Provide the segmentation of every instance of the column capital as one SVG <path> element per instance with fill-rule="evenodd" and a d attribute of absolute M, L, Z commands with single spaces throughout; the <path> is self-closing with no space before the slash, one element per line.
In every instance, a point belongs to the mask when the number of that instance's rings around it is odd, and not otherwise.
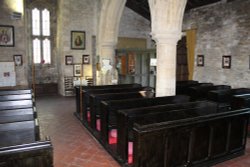
<path fill-rule="evenodd" d="M 153 33 L 152 31 L 151 36 L 152 34 L 152 39 L 154 39 L 155 40 L 157 44 L 172 44 L 176 45 L 177 42 L 181 39 L 182 33 L 180 32 L 167 32 Z"/>
<path fill-rule="evenodd" d="M 114 48 L 116 46 L 116 42 L 114 41 L 106 41 L 101 43 L 101 47 L 105 47 Z"/>

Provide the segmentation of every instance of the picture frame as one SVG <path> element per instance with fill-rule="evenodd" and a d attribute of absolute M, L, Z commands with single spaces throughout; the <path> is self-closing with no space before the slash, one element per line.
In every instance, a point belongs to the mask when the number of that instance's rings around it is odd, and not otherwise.
<path fill-rule="evenodd" d="M 204 66 L 204 55 L 197 55 L 197 66 L 202 67 Z"/>
<path fill-rule="evenodd" d="M 22 57 L 22 55 L 13 55 L 13 59 L 15 66 L 22 66 L 23 62 Z"/>
<path fill-rule="evenodd" d="M 82 64 L 74 64 L 73 76 L 76 77 L 81 77 L 82 75 Z"/>
<path fill-rule="evenodd" d="M 82 58 L 82 64 L 90 64 L 90 60 L 89 55 L 83 55 Z"/>
<path fill-rule="evenodd" d="M 73 65 L 73 56 L 69 55 L 66 55 L 65 58 L 65 65 Z"/>
<path fill-rule="evenodd" d="M 14 26 L 6 25 L 0 25 L 0 46 L 3 47 L 14 47 L 15 45 L 15 39 L 14 30 Z"/>
<path fill-rule="evenodd" d="M 222 68 L 226 69 L 230 69 L 231 67 L 231 56 L 229 55 L 226 55 L 222 56 Z"/>
<path fill-rule="evenodd" d="M 86 39 L 85 41 L 86 38 L 85 35 L 85 31 L 71 31 L 71 49 L 84 50 L 85 48 Z"/>

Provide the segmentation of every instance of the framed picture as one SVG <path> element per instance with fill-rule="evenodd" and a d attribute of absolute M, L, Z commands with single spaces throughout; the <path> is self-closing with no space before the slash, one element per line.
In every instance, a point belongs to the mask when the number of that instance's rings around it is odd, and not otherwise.
<path fill-rule="evenodd" d="M 83 31 L 71 31 L 71 49 L 73 49 L 84 50 L 85 48 L 85 32 Z"/>
<path fill-rule="evenodd" d="M 65 64 L 68 65 L 73 65 L 73 56 L 68 55 L 66 56 L 65 57 Z"/>
<path fill-rule="evenodd" d="M 231 67 L 231 56 L 225 55 L 226 56 L 222 56 L 222 68 L 230 69 Z"/>
<path fill-rule="evenodd" d="M 16 66 L 21 66 L 23 63 L 22 59 L 22 55 L 14 55 L 13 58 L 14 62 Z"/>
<path fill-rule="evenodd" d="M 89 55 L 84 55 L 82 56 L 83 64 L 89 64 L 90 62 L 90 60 Z"/>
<path fill-rule="evenodd" d="M 197 66 L 204 66 L 204 55 L 197 55 Z"/>
<path fill-rule="evenodd" d="M 14 39 L 14 26 L 2 25 L 0 25 L 0 46 L 7 47 L 14 47 L 15 44 Z"/>
<path fill-rule="evenodd" d="M 82 75 L 82 64 L 75 64 L 74 67 L 74 76 L 77 77 L 81 77 Z"/>

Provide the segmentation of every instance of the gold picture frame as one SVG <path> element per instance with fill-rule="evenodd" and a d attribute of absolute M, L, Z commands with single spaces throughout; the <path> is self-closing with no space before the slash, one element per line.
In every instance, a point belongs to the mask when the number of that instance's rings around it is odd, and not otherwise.
<path fill-rule="evenodd" d="M 85 41 L 86 38 L 85 35 L 85 31 L 71 31 L 71 49 L 84 50 L 85 48 L 86 39 Z"/>

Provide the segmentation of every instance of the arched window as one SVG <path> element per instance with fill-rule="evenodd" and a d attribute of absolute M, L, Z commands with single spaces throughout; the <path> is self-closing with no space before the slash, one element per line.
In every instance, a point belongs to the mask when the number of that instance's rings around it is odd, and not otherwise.
<path fill-rule="evenodd" d="M 51 40 L 50 21 L 50 12 L 48 9 L 44 8 L 43 9 L 37 8 L 32 8 L 31 12 L 32 24 L 32 29 L 31 33 L 32 41 L 32 47 L 33 63 L 38 64 L 38 63 L 47 64 L 51 64 Z"/>

